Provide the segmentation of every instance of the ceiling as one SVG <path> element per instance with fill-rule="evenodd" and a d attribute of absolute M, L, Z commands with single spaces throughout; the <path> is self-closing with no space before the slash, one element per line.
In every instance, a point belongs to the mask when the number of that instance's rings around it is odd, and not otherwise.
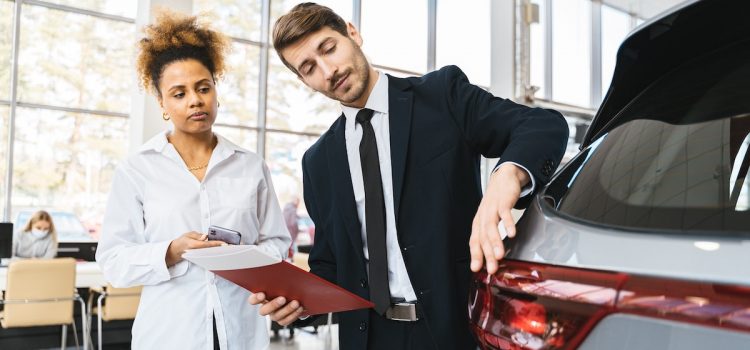
<path fill-rule="evenodd" d="M 684 0 L 602 0 L 602 3 L 633 13 L 644 19 L 648 19 L 666 10 L 679 3 L 684 2 Z"/>

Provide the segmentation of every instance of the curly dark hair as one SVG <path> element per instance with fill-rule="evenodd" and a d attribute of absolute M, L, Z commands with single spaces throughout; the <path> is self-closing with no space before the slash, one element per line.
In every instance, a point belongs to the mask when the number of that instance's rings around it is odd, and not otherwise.
<path fill-rule="evenodd" d="M 225 68 L 225 55 L 229 50 L 231 44 L 227 37 L 220 33 L 211 29 L 205 24 L 200 23 L 197 16 L 188 16 L 173 12 L 163 11 L 158 14 L 156 22 L 144 28 L 145 37 L 139 41 L 139 53 L 137 59 L 137 69 L 140 81 L 143 88 L 151 91 L 160 97 L 159 82 L 165 67 L 172 62 L 190 59 L 194 59 L 202 63 L 209 71 L 215 80 L 223 75 Z"/>

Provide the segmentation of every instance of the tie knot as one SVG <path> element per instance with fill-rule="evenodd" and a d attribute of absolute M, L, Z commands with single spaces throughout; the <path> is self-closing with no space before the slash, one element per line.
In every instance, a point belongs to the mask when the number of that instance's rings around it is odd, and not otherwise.
<path fill-rule="evenodd" d="M 369 122 L 373 116 L 374 112 L 373 110 L 365 108 L 363 108 L 357 113 L 356 117 L 356 121 L 361 124 L 366 123 L 364 122 Z"/>

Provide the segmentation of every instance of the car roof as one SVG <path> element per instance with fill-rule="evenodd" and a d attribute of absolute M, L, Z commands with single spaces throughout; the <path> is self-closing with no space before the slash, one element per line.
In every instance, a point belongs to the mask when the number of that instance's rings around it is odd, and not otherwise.
<path fill-rule="evenodd" d="M 585 148 L 595 139 L 607 132 L 621 111 L 643 91 L 662 76 L 690 60 L 743 40 L 749 40 L 750 24 L 746 17 L 750 10 L 750 1 L 718 0 L 704 0 L 700 1 L 688 1 L 678 5 L 640 26 L 625 39 L 618 50 L 617 61 L 611 85 L 581 144 L 581 149 Z"/>

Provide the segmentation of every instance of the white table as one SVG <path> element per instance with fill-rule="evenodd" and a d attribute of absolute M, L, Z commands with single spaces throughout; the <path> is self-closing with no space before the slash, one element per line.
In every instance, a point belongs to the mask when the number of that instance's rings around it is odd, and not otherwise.
<path fill-rule="evenodd" d="M 76 288 L 102 287 L 106 285 L 106 283 L 97 262 L 76 262 L 76 282 L 75 284 Z M 5 290 L 7 279 L 7 266 L 0 267 L 0 290 Z"/>

